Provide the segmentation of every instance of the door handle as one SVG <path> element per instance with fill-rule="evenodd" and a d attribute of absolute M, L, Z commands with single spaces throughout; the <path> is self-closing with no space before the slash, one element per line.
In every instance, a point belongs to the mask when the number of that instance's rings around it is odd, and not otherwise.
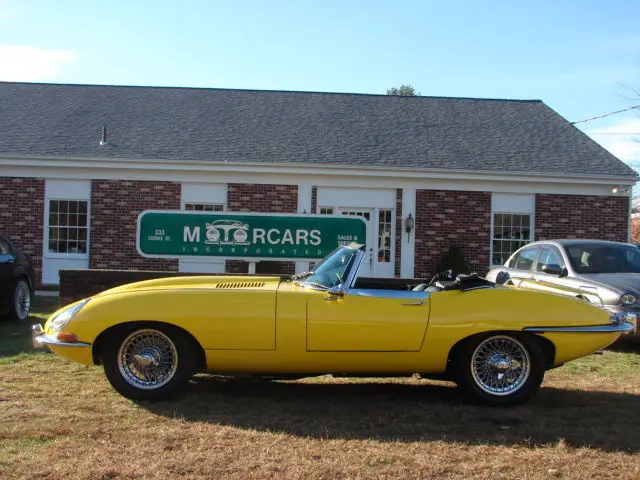
<path fill-rule="evenodd" d="M 424 305 L 424 301 L 421 301 L 417 302 L 413 302 L 403 303 L 400 305 L 405 306 L 420 306 Z"/>
<path fill-rule="evenodd" d="M 325 300 L 330 301 L 337 301 L 342 297 L 334 295 L 333 295 L 329 295 L 322 298 Z"/>

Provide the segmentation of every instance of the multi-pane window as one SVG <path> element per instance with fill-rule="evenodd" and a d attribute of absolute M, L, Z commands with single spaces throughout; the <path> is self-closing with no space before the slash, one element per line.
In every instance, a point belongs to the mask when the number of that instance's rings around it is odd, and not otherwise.
<path fill-rule="evenodd" d="M 320 214 L 333 215 L 334 211 L 334 208 L 332 207 L 320 207 L 319 212 Z"/>
<path fill-rule="evenodd" d="M 50 200 L 49 202 L 48 243 L 49 241 L 48 249 L 50 253 L 62 253 L 87 254 L 88 208 L 88 202 L 84 200 Z"/>
<path fill-rule="evenodd" d="M 340 213 L 342 213 L 342 215 L 351 216 L 358 216 L 364 218 L 367 222 L 372 219 L 371 218 L 371 213 L 368 211 L 358 211 L 356 210 L 352 211 L 344 210 Z"/>
<path fill-rule="evenodd" d="M 388 209 L 378 209 L 378 262 L 391 262 L 391 247 L 392 225 L 391 221 L 392 217 L 392 210 Z"/>
<path fill-rule="evenodd" d="M 500 265 L 504 264 L 511 254 L 524 245 L 531 241 L 531 214 L 501 213 L 494 213 L 493 220 L 493 229 L 492 250 L 493 254 L 492 261 L 492 265 Z"/>
<path fill-rule="evenodd" d="M 184 209 L 190 211 L 201 211 L 222 212 L 224 209 L 224 205 L 217 203 L 185 203 Z"/>

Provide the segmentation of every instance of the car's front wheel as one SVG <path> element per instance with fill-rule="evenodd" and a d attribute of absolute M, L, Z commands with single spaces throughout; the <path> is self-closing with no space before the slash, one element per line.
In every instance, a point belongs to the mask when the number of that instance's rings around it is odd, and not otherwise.
<path fill-rule="evenodd" d="M 113 333 L 108 340 L 103 351 L 102 359 L 106 375 L 113 388 L 125 397 L 135 400 L 162 400 L 173 394 L 188 381 L 196 370 L 196 358 L 190 338 L 182 331 L 168 325 L 153 325 L 122 328 Z"/>
<path fill-rule="evenodd" d="M 525 335 L 500 333 L 502 334 L 489 334 L 472 337 L 459 348 L 453 360 L 455 378 L 458 385 L 473 400 L 490 405 L 507 406 L 525 402 L 537 392 L 543 379 L 545 371 L 544 353 L 538 343 Z"/>

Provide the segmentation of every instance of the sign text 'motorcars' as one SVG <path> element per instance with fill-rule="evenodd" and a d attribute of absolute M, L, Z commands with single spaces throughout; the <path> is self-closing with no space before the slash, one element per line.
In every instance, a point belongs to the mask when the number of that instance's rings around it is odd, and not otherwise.
<path fill-rule="evenodd" d="M 152 257 L 205 256 L 224 257 L 242 257 L 271 259 L 315 259 L 324 257 L 338 245 L 354 242 L 364 244 L 366 236 L 366 226 L 362 218 L 307 215 L 270 215 L 260 214 L 165 211 L 145 211 L 138 217 L 137 245 L 141 255 Z"/>

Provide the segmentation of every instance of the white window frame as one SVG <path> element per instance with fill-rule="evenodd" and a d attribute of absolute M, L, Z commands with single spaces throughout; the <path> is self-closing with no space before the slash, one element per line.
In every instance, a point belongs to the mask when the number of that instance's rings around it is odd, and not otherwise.
<path fill-rule="evenodd" d="M 58 180 L 47 182 L 45 189 L 45 197 L 44 214 L 43 257 L 55 259 L 68 259 L 89 260 L 91 241 L 91 181 Z M 86 248 L 86 253 L 65 253 L 51 252 L 49 249 L 49 234 L 50 202 L 52 201 L 87 201 L 87 207 Z"/>
<path fill-rule="evenodd" d="M 526 241 L 525 245 L 535 241 L 535 195 L 523 194 L 497 194 L 492 194 L 490 228 L 490 247 L 489 268 L 501 266 L 493 263 L 495 226 L 495 214 L 530 215 L 529 239 Z"/>

